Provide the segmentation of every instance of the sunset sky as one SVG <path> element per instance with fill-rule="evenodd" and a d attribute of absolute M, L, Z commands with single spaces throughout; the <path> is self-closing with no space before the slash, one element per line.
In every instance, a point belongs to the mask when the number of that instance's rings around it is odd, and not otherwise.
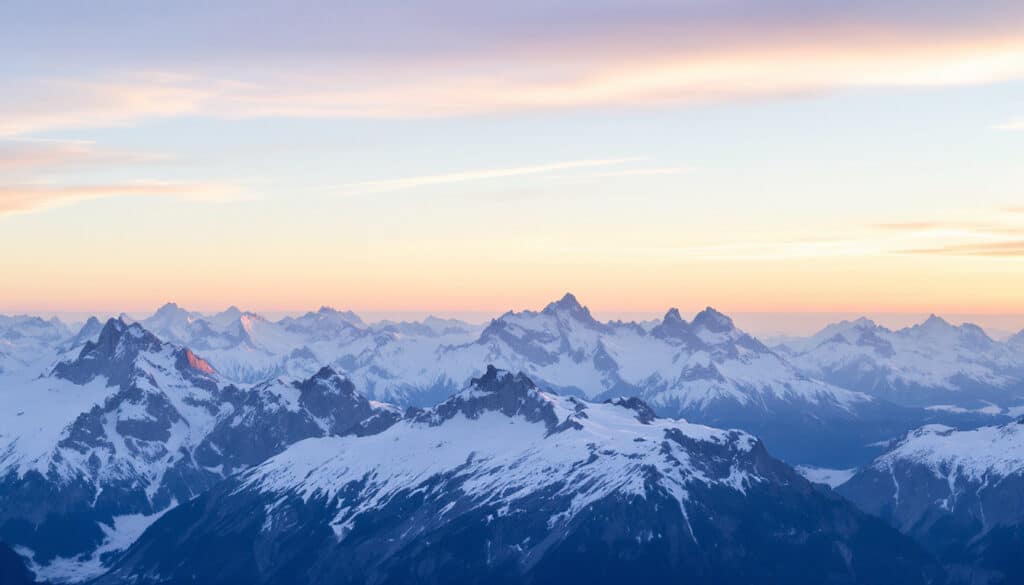
<path fill-rule="evenodd" d="M 807 1 L 635 0 L 480 2 L 10 2 L 0 4 L 0 203 L 0 311 L 145 311 L 169 300 L 204 311 L 233 304 L 267 312 L 331 306 L 367 311 L 489 311 L 539 307 L 570 289 L 594 309 L 611 313 L 714 306 L 728 312 L 795 312 L 1024 314 L 1024 1 Z"/>

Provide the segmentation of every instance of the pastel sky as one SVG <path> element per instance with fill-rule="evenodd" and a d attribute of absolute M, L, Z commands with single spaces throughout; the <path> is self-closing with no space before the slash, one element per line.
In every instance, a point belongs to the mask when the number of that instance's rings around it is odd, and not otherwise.
<path fill-rule="evenodd" d="M 148 310 L 169 299 L 202 311 L 231 305 L 276 312 L 329 305 L 367 311 L 488 311 L 537 307 L 570 289 L 597 311 L 641 312 L 712 305 L 732 311 L 1024 314 L 1024 4 L 1019 0 L 785 0 L 669 0 L 350 2 L 48 2 L 8 0 L 0 4 L 0 301 L 0 312 Z"/>

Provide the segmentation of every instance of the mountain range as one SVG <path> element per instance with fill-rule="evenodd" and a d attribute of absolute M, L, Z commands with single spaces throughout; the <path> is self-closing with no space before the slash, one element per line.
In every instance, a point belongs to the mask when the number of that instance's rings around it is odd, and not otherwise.
<path fill-rule="evenodd" d="M 809 338 L 792 340 L 775 348 L 796 366 L 809 375 L 843 387 L 850 388 L 903 405 L 953 409 L 967 409 L 997 413 L 1024 404 L 1024 362 L 1022 358 L 1024 331 L 1005 342 L 994 341 L 978 326 L 971 324 L 954 325 L 933 314 L 922 323 L 894 331 L 865 318 L 833 324 Z"/>
<path fill-rule="evenodd" d="M 709 307 L 688 322 L 673 308 L 658 323 L 600 322 L 572 295 L 568 294 L 538 311 L 507 312 L 482 328 L 451 320 L 429 319 L 421 323 L 383 323 L 369 326 L 353 313 L 326 308 L 277 322 L 234 308 L 206 317 L 169 303 L 140 323 L 160 337 L 190 347 L 208 359 L 222 376 L 236 383 L 252 383 L 272 375 L 309 376 L 325 362 L 344 372 L 366 396 L 401 406 L 428 407 L 438 403 L 482 373 L 483 363 L 526 373 L 541 384 L 560 393 L 596 400 L 622 395 L 642 397 L 659 415 L 684 418 L 718 426 L 743 428 L 765 439 L 775 453 L 792 462 L 822 466 L 850 466 L 865 462 L 879 453 L 879 445 L 914 427 L 931 422 L 980 424 L 984 414 L 939 404 L 930 411 L 904 407 L 891 397 L 866 394 L 853 385 L 835 385 L 794 364 L 786 353 L 770 348 L 736 327 L 730 318 Z"/>
<path fill-rule="evenodd" d="M 1021 572 L 1012 552 L 1020 543 L 1016 433 L 1024 399 L 1024 332 L 1001 343 L 971 324 L 955 326 L 937 317 L 895 332 L 864 319 L 830 325 L 818 334 L 771 347 L 739 329 L 729 317 L 709 307 L 687 322 L 675 308 L 653 322 L 598 321 L 571 293 L 537 311 L 508 312 L 481 326 L 448 319 L 368 323 L 354 313 L 327 308 L 275 321 L 234 307 L 209 316 L 169 303 L 147 318 L 89 319 L 76 331 L 56 319 L 0 316 L 0 511 L 0 575 L 21 579 L 27 568 L 50 582 L 176 582 L 190 571 L 210 583 L 466 581 L 549 582 L 581 575 L 597 582 L 610 575 L 683 576 L 700 583 L 757 581 L 875 583 L 890 573 L 907 582 L 1011 583 Z M 798 540 L 821 557 L 805 581 L 768 562 L 767 551 L 795 567 Z M 203 565 L 200 550 L 239 564 Z M 558 566 L 589 567 L 567 576 Z"/>

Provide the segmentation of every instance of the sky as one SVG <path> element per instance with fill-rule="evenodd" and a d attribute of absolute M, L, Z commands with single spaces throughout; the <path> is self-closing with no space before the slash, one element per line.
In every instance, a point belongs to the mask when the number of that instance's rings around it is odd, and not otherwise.
<path fill-rule="evenodd" d="M 144 312 L 170 300 L 200 311 L 235 305 L 266 312 L 333 306 L 371 313 L 484 313 L 538 307 L 570 290 L 601 314 L 656 314 L 673 305 L 692 312 L 708 305 L 733 313 L 1005 315 L 1008 330 L 1024 311 L 1024 2 L 1008 1 L 627 0 L 482 2 L 28 2 L 8 0 L 0 5 L 0 212 L 0 312 Z"/>

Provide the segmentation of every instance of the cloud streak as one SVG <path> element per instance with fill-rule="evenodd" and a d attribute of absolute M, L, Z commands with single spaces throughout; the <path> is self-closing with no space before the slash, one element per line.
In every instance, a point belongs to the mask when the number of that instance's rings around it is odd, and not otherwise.
<path fill-rule="evenodd" d="M 158 155 L 112 151 L 100 148 L 93 141 L 42 139 L 10 139 L 0 141 L 0 170 L 9 173 L 28 173 L 41 169 L 60 172 L 91 166 L 134 164 L 162 160 L 168 158 Z"/>
<path fill-rule="evenodd" d="M 224 184 L 143 179 L 122 179 L 111 181 L 84 181 L 81 171 L 124 172 L 131 169 L 138 172 L 142 165 L 168 159 L 163 155 L 114 151 L 101 148 L 91 141 L 46 139 L 9 139 L 0 141 L 0 215 L 38 211 L 71 204 L 82 201 L 118 197 L 147 197 L 165 195 L 203 201 L 221 201 L 237 199 L 238 191 Z"/>
<path fill-rule="evenodd" d="M 993 126 L 993 129 L 997 130 L 1006 131 L 1024 131 L 1024 118 L 1016 118 L 1005 123 Z"/>
<path fill-rule="evenodd" d="M 966 244 L 958 244 L 929 248 L 923 248 L 902 250 L 897 253 L 903 254 L 951 256 L 965 256 L 1011 258 L 1024 258 L 1024 240 L 1010 240 L 1006 241 Z"/>
<path fill-rule="evenodd" d="M 346 195 L 356 195 L 389 192 L 433 186 L 501 178 L 517 177 L 585 168 L 613 166 L 642 160 L 636 157 L 627 157 L 623 158 L 598 159 L 567 161 L 536 165 L 486 169 L 431 175 L 374 181 L 365 181 L 343 185 L 333 188 Z"/>
<path fill-rule="evenodd" d="M 83 201 L 117 197 L 135 197 L 174 196 L 203 201 L 221 201 L 233 197 L 233 190 L 223 184 L 177 183 L 154 181 L 133 181 L 133 182 L 80 185 L 56 185 L 32 184 L 0 185 L 0 216 L 44 210 Z"/>
<path fill-rule="evenodd" d="M 0 135 L 22 135 L 52 129 L 113 126 L 172 116 L 336 118 L 422 118 L 468 116 L 571 108 L 656 107 L 818 93 L 853 88 L 955 86 L 1024 79 L 1024 39 L 1017 34 L 1003 36 L 930 38 L 879 38 L 846 33 L 824 41 L 814 38 L 778 39 L 770 37 L 731 45 L 708 41 L 695 47 L 659 47 L 658 39 L 628 38 L 614 54 L 600 43 L 571 38 L 539 55 L 527 50 L 512 60 L 501 51 L 476 56 L 430 55 L 414 60 L 373 59 L 280 63 L 248 69 L 245 77 L 190 65 L 175 64 L 162 73 L 139 69 L 129 73 L 90 72 L 87 77 L 71 75 L 57 78 L 19 78 L 0 83 Z M 1016 121 L 998 127 L 1016 130 Z"/>

